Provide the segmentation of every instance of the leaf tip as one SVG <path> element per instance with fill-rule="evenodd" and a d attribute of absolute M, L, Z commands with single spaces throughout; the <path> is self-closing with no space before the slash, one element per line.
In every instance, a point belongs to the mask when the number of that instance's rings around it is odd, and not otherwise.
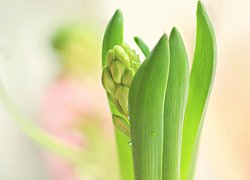
<path fill-rule="evenodd" d="M 200 0 L 198 0 L 197 5 L 198 7 L 202 7 L 203 5 L 202 1 Z"/>
<path fill-rule="evenodd" d="M 162 39 L 166 40 L 167 42 L 168 38 L 168 37 L 166 33 L 164 33 L 161 38 Z"/>
<path fill-rule="evenodd" d="M 176 28 L 178 27 L 173 27 L 170 34 L 170 37 L 174 35 L 179 35 L 180 34 L 178 29 Z"/>
<path fill-rule="evenodd" d="M 161 37 L 157 44 L 166 44 L 164 45 L 168 46 L 168 37 L 166 33 L 164 33 Z"/>
<path fill-rule="evenodd" d="M 134 39 L 135 43 L 136 42 L 141 39 L 137 36 L 135 36 Z"/>
<path fill-rule="evenodd" d="M 113 15 L 111 21 L 111 22 L 114 21 L 118 21 L 123 22 L 123 14 L 121 10 L 119 9 L 117 9 Z"/>
<path fill-rule="evenodd" d="M 205 13 L 206 15 L 206 9 L 202 1 L 200 0 L 197 2 L 197 13 L 202 12 L 200 13 Z"/>
<path fill-rule="evenodd" d="M 117 9 L 114 14 L 114 17 L 119 17 L 117 16 L 122 17 L 123 16 L 122 13 L 121 9 Z"/>

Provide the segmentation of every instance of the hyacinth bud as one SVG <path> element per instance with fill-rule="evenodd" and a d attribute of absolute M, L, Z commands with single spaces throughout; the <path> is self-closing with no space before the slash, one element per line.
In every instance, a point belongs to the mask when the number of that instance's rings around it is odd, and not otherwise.
<path fill-rule="evenodd" d="M 102 82 L 104 87 L 107 92 L 108 98 L 111 106 L 119 112 L 121 116 L 113 115 L 113 122 L 116 128 L 117 129 L 126 135 L 130 138 L 130 128 L 129 121 L 128 116 L 129 118 L 128 103 L 128 95 L 130 86 L 133 78 L 140 64 L 139 56 L 137 55 L 135 51 L 131 49 L 127 44 L 118 45 L 114 46 L 114 48 L 109 50 L 106 57 L 106 66 L 103 70 L 102 77 Z"/>
<path fill-rule="evenodd" d="M 115 56 L 116 54 L 116 59 L 117 61 L 121 61 L 124 65 L 127 69 L 128 68 L 130 67 L 130 59 L 128 55 L 124 49 L 120 46 L 116 45 L 115 47 L 114 45 Z"/>
<path fill-rule="evenodd" d="M 131 68 L 129 68 L 125 70 L 122 77 L 122 85 L 129 88 L 133 78 L 135 74 L 135 71 Z"/>
<path fill-rule="evenodd" d="M 139 57 L 140 56 L 136 54 L 135 50 L 133 50 L 127 45 L 129 44 L 124 43 L 121 45 L 128 55 L 129 56 L 130 62 L 135 62 L 140 63 Z"/>
<path fill-rule="evenodd" d="M 108 96 L 109 100 L 121 115 L 127 118 L 128 118 L 128 96 L 129 88 L 136 71 L 139 67 L 140 63 L 139 57 L 134 50 L 130 49 L 130 47 L 126 44 L 121 44 L 123 45 L 118 45 L 114 46 L 114 48 L 109 50 L 106 57 L 107 66 L 104 68 L 102 77 L 103 85 L 105 89 L 108 93 Z"/>
<path fill-rule="evenodd" d="M 112 97 L 114 96 L 109 93 L 107 93 L 108 98 L 110 103 L 112 103 L 113 107 L 115 107 L 117 110 L 119 112 L 123 115 L 125 115 L 118 101 L 115 97 Z"/>
<path fill-rule="evenodd" d="M 131 52 L 131 49 L 127 43 L 123 43 L 121 46 L 126 52 L 127 54 L 130 50 Z"/>
<path fill-rule="evenodd" d="M 116 87 L 115 96 L 119 103 L 122 108 L 122 109 L 125 114 L 127 118 L 128 115 L 128 95 L 129 89 L 126 87 L 124 87 L 119 85 Z"/>
<path fill-rule="evenodd" d="M 115 60 L 115 52 L 112 48 L 111 50 L 109 50 L 106 57 L 107 63 L 108 65 L 112 64 L 110 63 Z"/>
<path fill-rule="evenodd" d="M 120 84 L 121 82 L 122 77 L 125 70 L 126 69 L 124 65 L 119 61 L 113 61 L 112 63 L 111 61 L 110 67 L 110 71 L 114 80 L 116 84 Z"/>
<path fill-rule="evenodd" d="M 139 67 L 140 65 L 141 64 L 134 61 L 132 62 L 131 63 L 131 67 L 136 71 Z"/>
<path fill-rule="evenodd" d="M 116 115 L 111 116 L 113 117 L 113 122 L 116 128 L 122 132 L 130 138 L 131 137 L 130 126 L 128 121 L 121 117 Z"/>
<path fill-rule="evenodd" d="M 109 67 L 105 67 L 103 70 L 102 77 L 102 82 L 103 86 L 108 93 L 113 94 L 115 93 L 116 85 L 112 77 L 111 73 L 109 69 Z"/>

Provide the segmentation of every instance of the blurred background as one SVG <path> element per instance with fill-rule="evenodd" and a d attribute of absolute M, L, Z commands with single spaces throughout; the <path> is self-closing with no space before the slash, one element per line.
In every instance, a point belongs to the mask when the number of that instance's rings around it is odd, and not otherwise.
<path fill-rule="evenodd" d="M 23 133 L 0 105 L 0 180 L 38 180 L 103 179 L 100 177 L 108 177 L 106 173 L 113 172 L 113 179 L 118 179 L 114 139 L 111 119 L 104 91 L 100 83 L 101 69 L 101 42 L 105 26 L 117 7 L 123 10 L 125 21 L 125 40 L 133 48 L 137 50 L 132 38 L 139 34 L 152 48 L 163 32 L 169 33 L 173 25 L 178 27 L 184 39 L 191 61 L 193 56 L 196 20 L 195 16 L 196 0 L 158 0 L 150 1 L 136 0 L 42 0 L 0 0 L 0 77 L 9 95 L 22 112 L 38 125 L 56 137 L 67 143 L 86 148 L 98 157 L 92 157 L 91 152 L 83 162 L 93 162 L 89 164 L 82 163 L 80 167 L 76 167 L 44 150 L 32 141 Z M 215 28 L 218 48 L 218 57 L 217 72 L 211 97 L 208 107 L 201 139 L 196 175 L 196 180 L 250 180 L 250 174 L 250 64 L 250 8 L 249 0 L 203 0 L 206 6 Z M 92 176 L 95 171 L 97 176 Z"/>

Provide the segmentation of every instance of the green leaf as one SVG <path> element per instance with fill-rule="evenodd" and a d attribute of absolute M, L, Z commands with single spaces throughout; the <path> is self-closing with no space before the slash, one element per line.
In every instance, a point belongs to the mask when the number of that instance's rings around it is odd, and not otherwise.
<path fill-rule="evenodd" d="M 119 131 L 116 129 L 115 131 L 117 147 L 118 149 L 119 162 L 121 178 L 123 180 L 134 180 L 134 176 L 133 163 L 132 152 L 130 144 L 129 146 L 130 140 L 120 131 Z"/>
<path fill-rule="evenodd" d="M 197 19 L 196 42 L 195 51 L 193 64 L 190 79 L 190 84 L 188 98 L 184 121 L 183 136 L 182 150 L 181 165 L 181 180 L 189 180 L 193 179 L 195 162 L 201 129 L 203 124 L 203 118 L 205 113 L 206 107 L 212 84 L 215 70 L 216 60 L 216 43 L 214 30 L 206 11 L 204 6 L 199 0 L 197 8 Z"/>
<path fill-rule="evenodd" d="M 107 62 L 106 61 L 106 56 L 109 50 L 113 48 L 116 45 L 121 45 L 123 42 L 123 18 L 121 10 L 117 10 L 111 19 L 107 26 L 104 36 L 102 50 L 102 67 L 104 68 Z M 133 180 L 134 178 L 133 166 L 132 159 L 132 154 L 131 147 L 127 143 L 131 140 L 127 138 L 127 137 L 116 130 L 115 132 L 117 145 L 118 152 L 118 156 L 120 168 L 121 178 L 123 180 Z M 117 110 L 117 109 L 114 103 L 110 99 L 109 101 L 110 109 L 113 115 L 115 115 L 126 118 Z"/>
<path fill-rule="evenodd" d="M 189 74 L 188 59 L 184 44 L 180 34 L 176 28 L 173 28 L 172 32 L 171 32 L 169 41 L 170 49 L 170 64 L 169 75 L 166 94 L 165 100 L 164 117 L 164 138 L 163 171 L 163 180 L 180 180 L 180 167 L 181 149 L 182 131 L 184 115 L 186 106 L 188 90 Z"/>
<path fill-rule="evenodd" d="M 104 67 L 105 66 L 107 62 L 105 62 L 106 60 L 106 56 L 109 50 L 113 48 L 116 45 L 121 45 L 123 42 L 123 17 L 122 13 L 118 8 L 112 18 L 109 22 L 106 28 L 106 29 L 103 40 L 102 51 L 102 67 Z"/>
<path fill-rule="evenodd" d="M 141 38 L 137 37 L 134 38 L 134 39 L 136 43 L 143 53 L 145 57 L 148 57 L 150 53 L 150 49 L 148 47 Z"/>
<path fill-rule="evenodd" d="M 169 67 L 169 63 L 170 57 L 168 40 L 166 35 L 163 35 L 151 53 L 139 68 L 132 82 L 129 93 L 129 106 L 131 126 L 132 141 L 135 178 L 137 180 L 158 180 L 162 179 L 162 169 L 163 147 L 163 131 L 164 109 L 164 100 L 166 91 Z"/>

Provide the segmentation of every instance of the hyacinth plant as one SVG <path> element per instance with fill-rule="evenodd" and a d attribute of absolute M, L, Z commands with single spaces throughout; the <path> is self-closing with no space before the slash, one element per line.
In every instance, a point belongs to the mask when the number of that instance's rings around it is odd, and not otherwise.
<path fill-rule="evenodd" d="M 121 179 L 126 180 L 192 180 L 194 176 L 195 163 L 201 130 L 205 112 L 214 76 L 216 61 L 216 43 L 214 30 L 204 6 L 202 2 L 198 1 L 197 10 L 197 15 L 196 42 L 192 67 L 189 74 L 188 58 L 181 35 L 174 26 L 169 36 L 163 34 L 159 41 L 151 51 L 145 43 L 137 36 L 134 40 L 145 56 L 145 60 L 141 62 L 139 56 L 123 41 L 123 17 L 121 11 L 117 10 L 108 24 L 104 36 L 102 54 L 102 83 L 106 91 L 115 127 L 118 153 L 120 165 Z"/>
<path fill-rule="evenodd" d="M 102 82 L 106 91 L 112 115 L 114 125 L 119 159 L 120 171 L 122 180 L 191 180 L 194 178 L 195 163 L 204 116 L 214 76 L 216 61 L 216 46 L 214 30 L 205 9 L 204 5 L 199 1 L 197 7 L 197 17 L 196 40 L 193 63 L 190 74 L 189 71 L 187 53 L 181 36 L 177 28 L 173 28 L 168 38 L 165 33 L 151 51 L 139 37 L 135 37 L 135 41 L 145 56 L 145 60 L 140 59 L 136 52 L 129 47 L 123 40 L 123 19 L 121 11 L 117 10 L 107 26 L 103 41 L 102 58 Z M 19 110 L 7 95 L 0 81 L 0 100 L 9 114 L 29 137 L 42 146 L 67 160 L 80 169 L 85 169 L 89 166 L 90 174 L 97 174 L 100 169 L 95 167 L 93 160 L 96 155 L 98 160 L 102 159 L 95 154 L 91 154 L 85 149 L 80 149 L 63 142 L 57 138 L 52 136 L 35 125 Z M 101 174 L 101 178 L 108 179 L 115 179 L 114 174 L 109 172 L 107 176 Z"/>

